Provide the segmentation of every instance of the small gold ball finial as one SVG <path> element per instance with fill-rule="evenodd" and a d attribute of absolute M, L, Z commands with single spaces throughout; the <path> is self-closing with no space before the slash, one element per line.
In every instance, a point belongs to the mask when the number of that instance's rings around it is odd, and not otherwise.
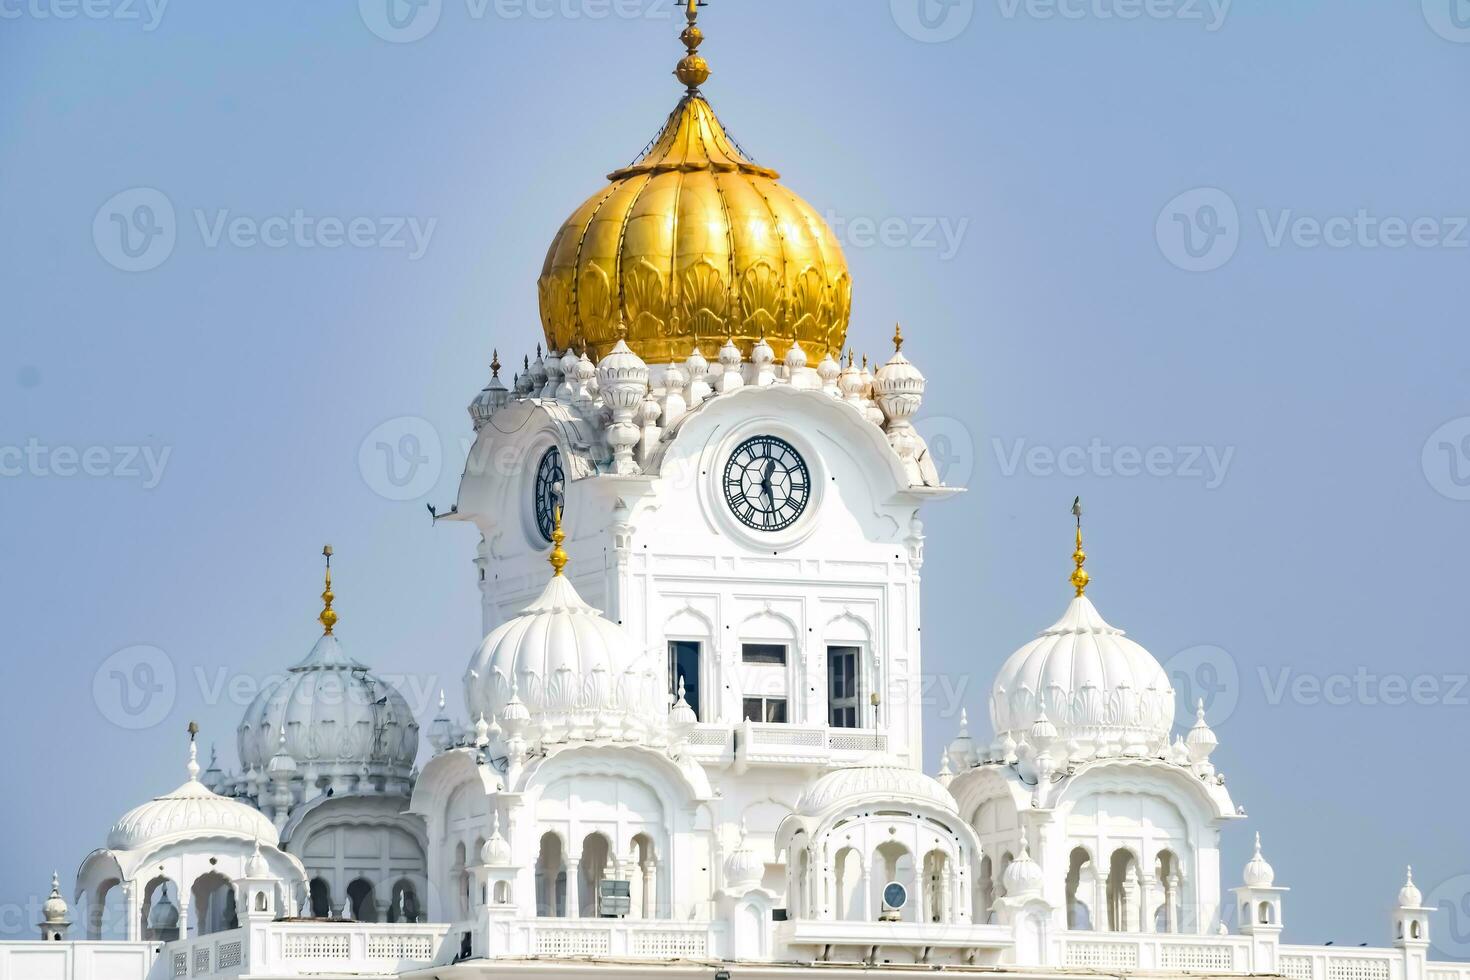
<path fill-rule="evenodd" d="M 502 366 L 498 356 L 498 349 L 493 350 L 491 366 L 493 377 L 498 378 L 501 367 Z"/>
<path fill-rule="evenodd" d="M 332 587 L 330 563 L 334 552 L 330 544 L 324 546 L 322 553 L 325 559 L 325 586 L 321 598 L 323 602 L 323 609 L 318 618 L 324 629 L 324 635 L 332 635 L 334 627 L 338 621 L 338 614 L 333 610 L 332 606 L 335 596 Z"/>
<path fill-rule="evenodd" d="M 1077 598 L 1083 597 L 1090 582 L 1090 576 L 1084 567 L 1087 557 L 1083 547 L 1082 522 L 1083 511 L 1079 496 L 1074 501 L 1072 513 L 1076 520 L 1075 550 L 1072 557 L 1075 567 L 1070 577 L 1070 582 L 1075 589 Z"/>
<path fill-rule="evenodd" d="M 711 75 L 711 70 L 706 60 L 698 54 L 698 49 L 703 42 L 704 36 L 697 24 L 699 7 L 704 5 L 702 0 L 687 0 L 686 19 L 688 24 L 679 37 L 686 47 L 687 55 L 676 65 L 675 76 L 683 83 L 690 94 L 695 94 Z"/>
<path fill-rule="evenodd" d="M 554 577 L 562 577 L 564 569 L 568 563 L 569 558 L 563 547 L 566 535 L 562 528 L 562 508 L 558 505 L 553 512 L 553 531 L 552 535 L 553 547 L 548 560 L 554 571 Z"/>
<path fill-rule="evenodd" d="M 896 323 L 895 330 L 893 337 L 893 341 L 895 349 L 895 353 L 901 353 L 904 341 L 902 330 L 901 323 Z"/>

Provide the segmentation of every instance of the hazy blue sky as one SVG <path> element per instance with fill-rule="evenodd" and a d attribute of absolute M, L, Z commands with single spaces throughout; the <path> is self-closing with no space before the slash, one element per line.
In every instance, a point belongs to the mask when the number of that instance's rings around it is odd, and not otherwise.
<path fill-rule="evenodd" d="M 1462 0 L 929 0 L 921 19 L 916 0 L 715 0 L 704 19 L 714 77 L 705 90 L 736 138 L 838 225 L 857 282 L 852 342 L 878 356 L 898 318 L 928 382 L 927 430 L 971 493 L 928 511 L 924 659 L 934 683 L 925 757 L 935 764 L 962 704 L 985 733 L 988 680 L 1003 659 L 1065 608 L 1072 496 L 1086 499 L 1096 603 L 1210 702 L 1220 765 L 1252 819 L 1227 830 L 1223 879 L 1234 886 L 1257 829 L 1284 885 L 1289 941 L 1382 944 L 1406 861 L 1431 898 L 1460 904 L 1436 923 L 1437 957 L 1470 954 L 1464 748 L 1470 717 L 1464 594 L 1470 499 L 1470 181 L 1470 5 Z M 457 684 L 479 635 L 469 530 L 429 526 L 423 504 L 452 502 L 471 396 L 484 384 L 491 347 L 516 360 L 540 339 L 534 282 L 558 223 L 652 136 L 680 93 L 669 73 L 680 52 L 671 0 L 433 0 L 390 21 L 383 3 L 161 4 L 156 0 L 0 0 L 0 620 L 4 627 L 5 808 L 0 819 L 0 934 L 29 934 L 53 866 L 67 879 L 122 811 L 180 782 L 189 718 L 235 767 L 234 725 L 259 680 L 301 658 L 314 640 L 322 542 L 335 545 L 342 641 L 432 716 L 430 692 Z"/>

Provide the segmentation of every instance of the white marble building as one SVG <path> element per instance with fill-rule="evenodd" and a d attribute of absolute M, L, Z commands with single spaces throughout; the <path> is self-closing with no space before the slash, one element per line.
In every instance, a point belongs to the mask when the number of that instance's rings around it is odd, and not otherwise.
<path fill-rule="evenodd" d="M 100 980 L 190 977 L 625 975 L 753 973 L 791 976 L 812 966 L 1007 971 L 1034 977 L 1083 968 L 1111 973 L 1280 974 L 1295 980 L 1470 980 L 1470 966 L 1429 962 L 1430 911 L 1410 879 L 1392 902 L 1383 949 L 1283 945 L 1287 895 L 1260 850 L 1240 874 L 1220 868 L 1220 832 L 1244 816 L 1228 792 L 1204 709 L 1179 719 L 1168 675 L 1146 649 L 1106 622 L 1089 596 L 1079 508 L 1070 594 L 1058 620 L 1005 659 L 990 688 L 990 736 L 959 730 L 931 776 L 922 759 L 920 592 L 925 543 L 920 509 L 948 495 L 913 424 L 926 384 L 901 347 L 874 367 L 843 356 L 852 287 L 838 245 L 813 210 L 740 152 L 698 90 L 708 76 L 692 2 L 678 75 L 689 89 L 649 151 L 582 206 L 555 236 L 539 286 L 546 347 L 507 385 L 495 374 L 470 407 L 476 443 L 445 531 L 475 539 L 485 638 L 467 654 L 462 713 L 442 699 L 421 767 L 420 724 L 400 694 L 349 655 L 335 630 L 329 549 L 321 635 L 305 657 L 253 702 L 238 725 L 238 772 L 199 768 L 192 730 L 184 785 L 125 813 L 78 870 L 69 905 L 55 881 L 36 942 L 0 944 L 0 977 Z"/>

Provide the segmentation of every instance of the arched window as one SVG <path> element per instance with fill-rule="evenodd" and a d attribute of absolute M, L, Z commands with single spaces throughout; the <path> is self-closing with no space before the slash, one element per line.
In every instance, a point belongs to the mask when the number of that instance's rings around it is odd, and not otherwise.
<path fill-rule="evenodd" d="M 977 921 L 988 924 L 994 922 L 995 882 L 993 862 L 988 854 L 982 857 L 978 882 L 979 890 L 979 906 L 975 913 Z"/>
<path fill-rule="evenodd" d="M 666 916 L 667 911 L 660 911 L 658 877 L 659 871 L 657 855 L 653 839 L 645 832 L 634 836 L 630 844 L 629 855 L 635 869 L 631 885 L 632 913 L 646 919 Z"/>
<path fill-rule="evenodd" d="M 399 880 L 394 884 L 387 916 L 389 922 L 400 922 L 413 923 L 419 921 L 420 915 L 419 904 L 414 884 L 406 878 Z"/>
<path fill-rule="evenodd" d="M 1262 901 L 1259 905 L 1259 923 L 1266 925 L 1272 924 L 1273 920 L 1273 911 L 1269 902 Z"/>
<path fill-rule="evenodd" d="M 1175 933 L 1180 931 L 1180 915 L 1182 898 L 1180 894 L 1181 880 L 1179 860 L 1173 851 L 1166 849 L 1159 852 L 1155 860 L 1154 875 L 1156 883 L 1163 888 L 1162 901 L 1152 912 L 1155 931 L 1161 933 Z"/>
<path fill-rule="evenodd" d="M 1091 908 L 1095 893 L 1095 873 L 1090 854 L 1085 848 L 1078 846 L 1071 851 L 1066 882 L 1066 898 L 1067 928 L 1071 930 L 1089 930 L 1093 928 Z"/>
<path fill-rule="evenodd" d="M 375 890 L 372 883 L 362 878 L 358 878 L 349 885 L 346 892 L 347 900 L 351 907 L 353 920 L 360 922 L 377 922 L 379 918 L 374 894 Z"/>
<path fill-rule="evenodd" d="M 1110 863 L 1107 894 L 1109 927 L 1111 931 L 1120 932 L 1142 931 L 1140 913 L 1142 893 L 1138 862 L 1134 854 L 1126 848 L 1120 848 L 1113 853 Z"/>
<path fill-rule="evenodd" d="M 311 880 L 309 887 L 309 896 L 311 915 L 315 918 L 326 919 L 331 917 L 331 906 L 330 887 L 327 881 L 319 876 Z"/>
<path fill-rule="evenodd" d="M 500 905 L 506 905 L 510 904 L 510 882 L 503 880 L 499 880 L 494 883 L 493 890 L 493 903 Z"/>
<path fill-rule="evenodd" d="M 238 928 L 235 890 L 229 878 L 216 871 L 210 871 L 197 878 L 190 890 L 190 909 L 189 924 L 192 932 L 196 937 Z"/>
<path fill-rule="evenodd" d="M 949 887 L 949 856 L 940 850 L 933 850 L 926 855 L 924 861 L 923 900 L 923 910 L 925 914 L 925 921 L 932 923 L 949 922 L 951 918 Z"/>
<path fill-rule="evenodd" d="M 579 867 L 578 895 L 579 915 L 585 918 L 594 918 L 600 915 L 598 885 L 609 876 L 609 862 L 612 852 L 609 840 L 603 834 L 594 832 L 584 839 Z M 616 872 L 614 868 L 612 873 L 615 878 Z"/>
<path fill-rule="evenodd" d="M 541 838 L 535 876 L 536 886 L 536 906 L 538 915 L 548 917 L 566 917 L 566 864 L 561 838 L 553 832 L 547 832 Z"/>
<path fill-rule="evenodd" d="M 896 882 L 904 887 L 908 900 L 902 909 L 897 911 L 900 921 L 918 922 L 918 900 L 916 875 L 914 858 L 906 847 L 895 841 L 888 841 L 878 846 L 874 856 L 874 872 L 870 886 L 873 890 L 873 909 L 884 910 L 883 893 L 887 885 Z"/>

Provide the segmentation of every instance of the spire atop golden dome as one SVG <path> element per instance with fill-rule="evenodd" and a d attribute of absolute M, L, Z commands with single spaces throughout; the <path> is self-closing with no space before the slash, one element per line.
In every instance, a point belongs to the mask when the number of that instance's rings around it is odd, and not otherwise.
<path fill-rule="evenodd" d="M 704 35 L 697 25 L 698 9 L 706 4 L 701 0 L 688 0 L 686 13 L 687 25 L 680 37 L 686 46 L 687 54 L 676 67 L 675 74 L 686 87 L 689 94 L 695 94 L 711 74 L 710 67 L 704 58 L 697 53 L 704 39 Z"/>
<path fill-rule="evenodd" d="M 1087 556 L 1083 548 L 1082 521 L 1082 507 L 1079 496 L 1074 501 L 1072 513 L 1076 519 L 1076 527 L 1075 550 L 1073 556 L 1075 567 L 1070 577 L 1070 582 L 1075 587 L 1077 597 L 1083 597 L 1090 581 L 1089 573 L 1084 568 Z"/>
<path fill-rule="evenodd" d="M 553 549 L 550 554 L 548 560 L 554 571 L 554 577 L 560 577 L 569 561 L 569 557 L 562 547 L 566 536 L 562 528 L 562 507 L 556 506 L 553 512 L 553 531 L 552 535 Z"/>
<path fill-rule="evenodd" d="M 332 635 L 334 627 L 338 620 L 338 614 L 331 608 L 335 597 L 332 588 L 330 564 L 333 553 L 332 545 L 328 544 L 324 546 L 322 553 L 325 559 L 325 587 L 321 596 L 324 607 L 318 618 L 324 629 L 324 635 Z"/>
<path fill-rule="evenodd" d="M 691 342 L 710 358 L 729 336 L 747 358 L 763 335 L 780 358 L 795 342 L 816 359 L 841 352 L 851 315 L 852 285 L 840 244 L 816 209 L 779 184 L 777 171 L 753 162 L 732 139 L 698 88 L 709 76 L 709 66 L 697 52 L 704 36 L 697 23 L 699 0 L 685 0 L 688 25 L 681 36 L 688 51 L 676 72 L 688 90 L 646 151 L 635 162 L 608 175 L 609 184 L 586 200 L 566 221 L 551 244 L 537 287 L 546 343 L 553 350 L 579 349 L 596 363 L 614 348 L 618 322 L 627 324 L 627 346 L 649 364 L 686 359 Z"/>

